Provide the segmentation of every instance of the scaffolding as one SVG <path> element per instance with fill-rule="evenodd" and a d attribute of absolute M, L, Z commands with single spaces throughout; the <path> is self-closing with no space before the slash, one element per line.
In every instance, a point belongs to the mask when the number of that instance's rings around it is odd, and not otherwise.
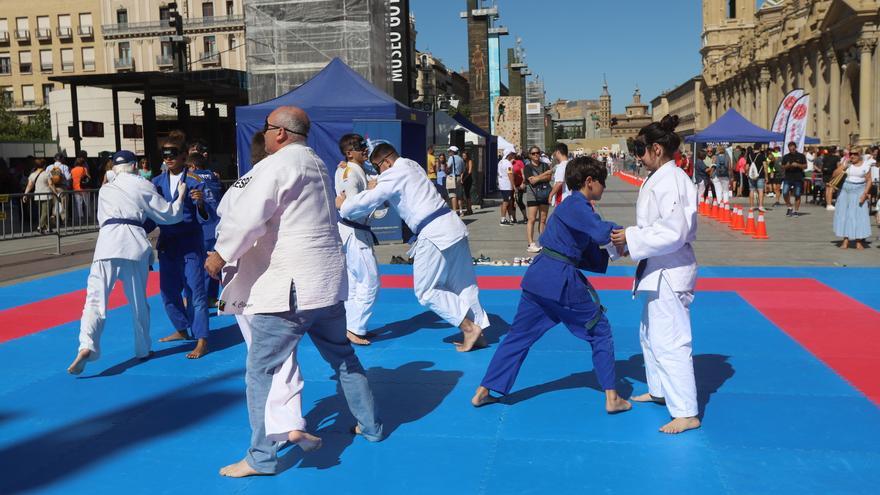
<path fill-rule="evenodd" d="M 545 99 L 544 82 L 539 76 L 532 81 L 527 82 L 526 87 L 526 143 L 529 148 L 536 146 L 543 149 L 545 145 L 545 122 L 544 117 Z"/>
<path fill-rule="evenodd" d="M 385 69 L 387 62 L 386 20 L 387 0 L 245 0 L 247 70 L 249 79 L 249 102 L 254 103 L 263 102 L 284 94 L 304 83 L 327 65 L 334 57 L 338 57 L 381 90 L 391 92 L 391 84 Z"/>

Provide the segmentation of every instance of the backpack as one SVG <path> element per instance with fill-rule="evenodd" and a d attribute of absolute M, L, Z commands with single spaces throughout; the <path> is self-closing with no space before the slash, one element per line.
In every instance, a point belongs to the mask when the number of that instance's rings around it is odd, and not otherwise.
<path fill-rule="evenodd" d="M 59 167 L 55 167 L 50 170 L 50 180 L 53 185 L 57 186 L 62 184 L 64 180 L 64 177 Z"/>
<path fill-rule="evenodd" d="M 718 177 L 729 177 L 729 158 L 726 154 L 726 152 L 721 152 L 717 157 L 715 166 L 716 170 L 715 175 Z"/>
<path fill-rule="evenodd" d="M 750 155 L 748 158 L 749 162 L 748 175 L 749 180 L 757 180 L 760 176 L 756 165 L 754 160 L 756 157 L 756 155 Z"/>

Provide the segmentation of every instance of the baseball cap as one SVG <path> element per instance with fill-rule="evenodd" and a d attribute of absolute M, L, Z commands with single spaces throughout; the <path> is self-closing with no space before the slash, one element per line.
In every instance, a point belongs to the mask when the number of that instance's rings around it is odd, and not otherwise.
<path fill-rule="evenodd" d="M 458 147 L 453 145 L 448 148 L 448 151 L 452 152 L 456 152 L 456 154 L 459 150 L 459 148 Z"/>
<path fill-rule="evenodd" d="M 122 150 L 115 153 L 112 158 L 113 165 L 118 165 L 132 163 L 137 163 L 137 156 L 133 152 L 126 150 Z"/>

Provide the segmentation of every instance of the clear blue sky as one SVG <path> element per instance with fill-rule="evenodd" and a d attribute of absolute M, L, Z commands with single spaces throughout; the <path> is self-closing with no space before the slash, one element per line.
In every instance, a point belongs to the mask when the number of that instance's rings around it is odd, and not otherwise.
<path fill-rule="evenodd" d="M 671 89 L 700 73 L 701 2 L 693 0 L 497 0 L 500 16 L 499 23 L 509 28 L 510 35 L 502 37 L 502 66 L 506 66 L 506 48 L 514 46 L 516 37 L 522 38 L 528 64 L 533 72 L 544 79 L 548 102 L 557 99 L 596 99 L 601 91 L 603 72 L 606 73 L 614 111 L 620 113 L 631 100 L 636 84 L 640 87 L 643 101 L 647 103 L 665 89 Z M 452 69 L 460 70 L 467 67 L 467 42 L 466 21 L 458 16 L 466 7 L 466 0 L 410 0 L 411 11 L 416 16 L 417 49 L 430 51 Z M 506 83 L 506 70 L 501 78 Z"/>

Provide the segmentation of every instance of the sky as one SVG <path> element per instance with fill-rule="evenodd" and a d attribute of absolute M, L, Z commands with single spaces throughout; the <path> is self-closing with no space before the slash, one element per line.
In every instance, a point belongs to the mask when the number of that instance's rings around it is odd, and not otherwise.
<path fill-rule="evenodd" d="M 558 99 L 597 99 L 602 90 L 603 72 L 607 77 L 614 113 L 622 113 L 638 84 L 645 104 L 665 90 L 672 89 L 700 73 L 701 3 L 695 0 L 496 0 L 500 16 L 496 23 L 508 27 L 510 34 L 502 37 L 502 68 L 506 67 L 506 52 L 519 36 L 526 51 L 526 61 L 534 75 L 540 75 L 544 82 L 548 102 Z M 410 0 L 410 8 L 416 19 L 416 49 L 427 51 L 440 58 L 448 68 L 459 71 L 467 68 L 467 43 L 466 20 L 459 18 L 459 12 L 466 10 L 466 0 Z M 502 69 L 502 81 L 506 84 L 506 70 Z"/>

